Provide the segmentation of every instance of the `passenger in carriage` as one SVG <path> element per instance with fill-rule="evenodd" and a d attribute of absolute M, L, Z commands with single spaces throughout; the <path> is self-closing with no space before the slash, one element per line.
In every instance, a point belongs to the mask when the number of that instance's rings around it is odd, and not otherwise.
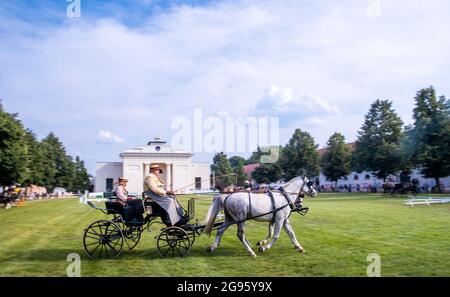
<path fill-rule="evenodd" d="M 122 177 L 123 178 L 119 178 L 118 185 L 114 191 L 120 203 L 121 202 L 124 206 L 128 200 L 128 191 L 126 188 L 128 181 L 128 180 Z"/>
<path fill-rule="evenodd" d="M 164 223 L 168 226 L 181 225 L 187 223 L 186 219 L 183 215 L 183 211 L 181 207 L 178 203 L 174 196 L 175 194 L 173 191 L 165 190 L 165 184 L 160 177 L 163 172 L 159 165 L 150 165 L 150 174 L 145 178 L 144 185 L 144 193 L 148 196 L 163 209 L 163 214 L 161 218 Z"/>
<path fill-rule="evenodd" d="M 129 196 L 127 188 L 126 188 L 128 181 L 127 179 L 122 177 L 123 178 L 119 178 L 119 183 L 115 190 L 115 193 L 119 201 L 124 207 L 125 214 L 127 218 L 126 219 L 130 221 L 143 221 L 142 205 L 142 201 L 132 196 Z"/>

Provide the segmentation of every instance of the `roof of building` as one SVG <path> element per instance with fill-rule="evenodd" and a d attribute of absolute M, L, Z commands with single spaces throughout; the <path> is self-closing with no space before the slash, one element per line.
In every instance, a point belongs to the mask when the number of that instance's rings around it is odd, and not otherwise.
<path fill-rule="evenodd" d="M 125 150 L 121 153 L 121 156 L 125 155 L 136 154 L 170 154 L 181 155 L 192 156 L 193 154 L 181 147 L 173 146 L 164 141 L 159 137 L 155 137 L 154 140 L 148 142 L 147 145 L 133 147 Z"/>
<path fill-rule="evenodd" d="M 254 164 L 250 164 L 243 166 L 243 169 L 244 173 L 248 175 L 252 173 L 256 168 L 260 167 L 260 163 L 252 163 Z"/>
<path fill-rule="evenodd" d="M 350 143 L 346 143 L 347 147 L 349 147 L 351 153 L 352 152 L 356 149 L 356 143 L 354 142 Z M 322 149 L 318 149 L 317 151 L 320 156 L 322 156 L 327 152 L 327 148 L 320 148 Z"/>

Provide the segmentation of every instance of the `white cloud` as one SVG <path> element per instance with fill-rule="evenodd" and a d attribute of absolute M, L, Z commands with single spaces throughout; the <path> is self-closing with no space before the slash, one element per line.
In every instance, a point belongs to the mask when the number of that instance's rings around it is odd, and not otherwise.
<path fill-rule="evenodd" d="M 284 131 L 306 127 L 322 145 L 334 131 L 343 131 L 348 140 L 353 140 L 371 103 L 377 98 L 394 100 L 394 105 L 405 120 L 410 119 L 413 97 L 418 89 L 433 84 L 439 93 L 450 95 L 450 38 L 448 34 L 450 3 L 446 0 L 419 1 L 415 0 L 383 1 L 380 18 L 367 17 L 367 0 L 331 1 L 268 0 L 264 1 L 227 1 L 206 6 L 176 6 L 172 9 L 157 11 L 136 27 L 128 27 L 115 19 L 103 18 L 93 21 L 83 18 L 68 21 L 63 26 L 33 26 L 0 11 L 0 28 L 11 31 L 0 42 L 1 85 L 0 96 L 8 110 L 20 112 L 20 116 L 28 126 L 43 134 L 53 131 L 73 150 L 115 160 L 119 152 L 115 148 L 105 152 L 105 147 L 96 144 L 97 135 L 90 133 L 101 129 L 107 123 L 110 130 L 126 138 L 128 146 L 143 144 L 159 133 L 166 139 L 171 138 L 170 122 L 175 116 L 192 115 L 193 108 L 202 108 L 205 115 L 227 110 L 230 115 L 250 113 L 259 104 L 275 104 L 268 110 L 275 115 L 293 116 Z M 290 135 L 286 133 L 281 141 L 285 142 Z M 307 122 L 317 124 L 312 129 Z M 279 86 L 268 90 L 269 85 Z"/>
<path fill-rule="evenodd" d="M 282 88 L 272 85 L 265 91 L 265 95 L 258 103 L 256 107 L 256 111 L 264 112 L 275 115 L 292 116 L 323 115 L 336 114 L 340 113 L 339 109 L 335 106 L 326 101 L 319 96 L 312 94 L 296 95 L 291 88 Z"/>
<path fill-rule="evenodd" d="M 116 135 L 109 131 L 99 130 L 98 135 L 98 139 L 102 141 L 107 142 L 123 143 L 124 141 L 122 138 Z"/>

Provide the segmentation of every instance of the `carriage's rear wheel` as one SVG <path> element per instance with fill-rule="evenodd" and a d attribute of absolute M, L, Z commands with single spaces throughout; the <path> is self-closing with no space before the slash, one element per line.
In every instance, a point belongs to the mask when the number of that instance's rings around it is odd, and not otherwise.
<path fill-rule="evenodd" d="M 161 257 L 185 257 L 189 253 L 191 246 L 191 240 L 187 232 L 181 228 L 177 227 L 169 227 L 162 230 L 157 239 L 157 246 L 158 252 Z"/>
<path fill-rule="evenodd" d="M 123 245 L 124 240 L 122 231 L 119 226 L 115 223 L 111 221 L 104 220 L 100 220 L 91 224 L 85 231 L 83 241 L 85 250 L 89 257 L 93 259 L 115 259 L 121 252 Z"/>
<path fill-rule="evenodd" d="M 128 246 L 131 251 L 139 242 L 141 237 L 142 230 L 142 226 L 138 225 L 140 226 L 126 226 L 123 231 Z"/>

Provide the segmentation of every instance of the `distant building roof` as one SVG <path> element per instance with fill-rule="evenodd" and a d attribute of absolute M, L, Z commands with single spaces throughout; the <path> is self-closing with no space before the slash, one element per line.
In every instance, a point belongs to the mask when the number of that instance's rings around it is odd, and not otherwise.
<path fill-rule="evenodd" d="M 252 179 L 252 172 L 256 169 L 261 166 L 260 163 L 252 163 L 254 164 L 250 164 L 243 166 L 243 170 L 245 174 L 246 174 L 248 179 Z"/>
<path fill-rule="evenodd" d="M 349 147 L 351 153 L 352 152 L 356 149 L 356 143 L 354 142 L 350 143 L 346 143 L 347 147 Z M 320 155 L 318 156 L 322 156 L 327 152 L 327 148 L 320 148 L 322 149 L 318 149 L 317 152 Z"/>

